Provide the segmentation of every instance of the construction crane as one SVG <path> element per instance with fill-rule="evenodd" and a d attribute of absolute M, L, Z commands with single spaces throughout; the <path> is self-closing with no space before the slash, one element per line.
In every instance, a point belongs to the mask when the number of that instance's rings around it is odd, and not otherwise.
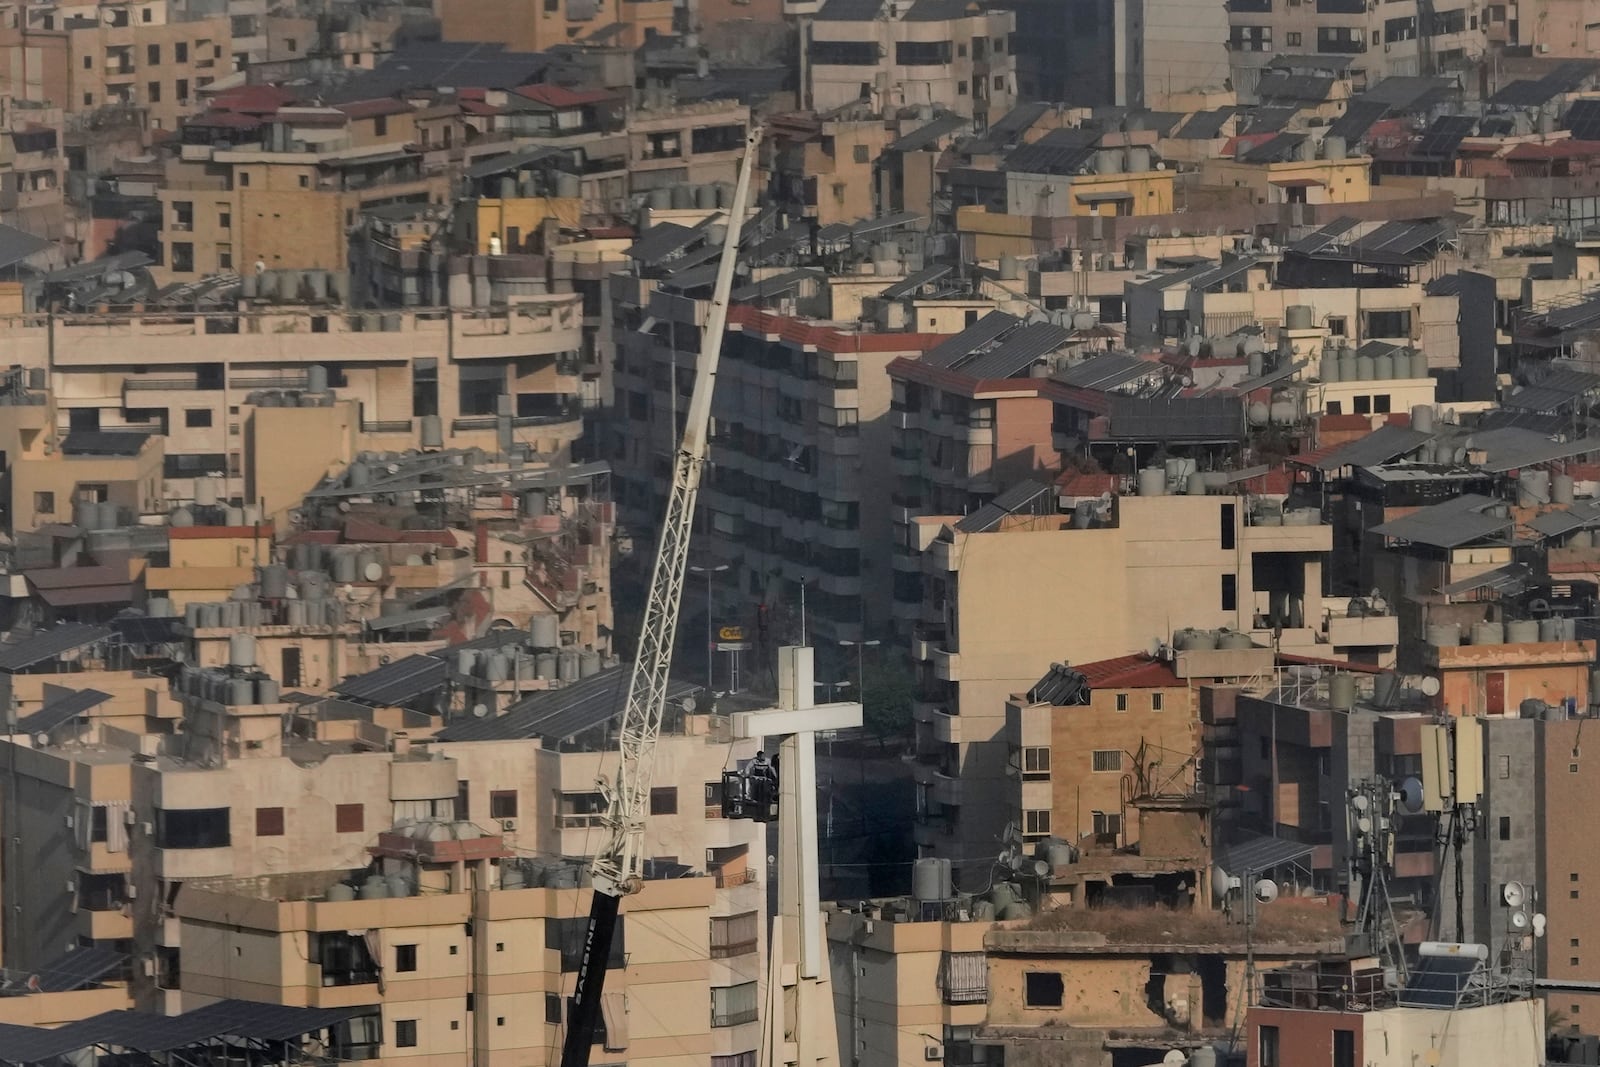
<path fill-rule="evenodd" d="M 620 730 L 620 766 L 614 780 L 597 784 L 607 803 L 604 844 L 591 863 L 592 904 L 563 1047 L 562 1067 L 588 1067 L 621 898 L 642 887 L 642 842 L 657 740 L 662 723 L 674 643 L 688 563 L 693 514 L 707 451 L 712 400 L 742 228 L 762 129 L 754 125 L 749 129 L 731 206 L 682 439 L 674 461 L 673 482 L 662 527 Z"/>

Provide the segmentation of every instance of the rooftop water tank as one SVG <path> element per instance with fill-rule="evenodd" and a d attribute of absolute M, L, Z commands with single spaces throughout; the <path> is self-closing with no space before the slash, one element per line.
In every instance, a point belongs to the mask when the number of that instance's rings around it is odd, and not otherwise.
<path fill-rule="evenodd" d="M 1142 497 L 1150 497 L 1166 495 L 1166 475 L 1164 470 L 1160 468 L 1143 468 L 1138 473 L 1137 479 L 1138 495 Z"/>
<path fill-rule="evenodd" d="M 1349 710 L 1355 706 L 1356 688 L 1354 675 L 1344 672 L 1339 672 L 1332 675 L 1329 684 L 1329 706 L 1335 710 Z"/>
<path fill-rule="evenodd" d="M 1284 321 L 1286 328 L 1292 331 L 1306 331 L 1314 328 L 1314 309 L 1308 305 L 1291 305 L 1286 308 Z"/>
<path fill-rule="evenodd" d="M 1526 644 L 1539 642 L 1540 634 L 1540 627 L 1537 621 L 1529 619 L 1510 621 L 1504 625 L 1504 633 L 1506 644 Z"/>
<path fill-rule="evenodd" d="M 1505 630 L 1502 624 L 1492 621 L 1481 621 L 1473 624 L 1471 632 L 1471 643 L 1476 646 L 1489 645 L 1499 645 L 1505 643 Z"/>
<path fill-rule="evenodd" d="M 553 614 L 537 614 L 530 617 L 529 628 L 531 646 L 538 649 L 550 649 L 559 647 L 559 619 Z"/>

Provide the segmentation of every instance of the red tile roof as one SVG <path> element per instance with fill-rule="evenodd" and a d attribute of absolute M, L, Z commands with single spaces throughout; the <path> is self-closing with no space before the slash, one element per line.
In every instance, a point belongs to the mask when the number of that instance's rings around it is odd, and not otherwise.
<path fill-rule="evenodd" d="M 295 103 L 298 99 L 297 95 L 286 89 L 272 85 L 245 85 L 216 93 L 211 99 L 211 107 L 216 110 L 224 110 L 242 114 L 271 115 L 280 108 Z"/>
<path fill-rule="evenodd" d="M 1092 688 L 1133 689 L 1183 687 L 1186 683 L 1177 676 L 1169 663 L 1140 654 L 1115 658 L 1084 664 L 1072 664 L 1073 668 L 1083 674 Z"/>
<path fill-rule="evenodd" d="M 1077 471 L 1065 471 L 1057 479 L 1055 483 L 1061 495 L 1072 497 L 1099 496 L 1108 492 L 1115 492 L 1120 481 L 1117 475 L 1106 473 L 1092 473 Z"/>
<path fill-rule="evenodd" d="M 575 91 L 562 86 L 551 84 L 537 84 L 523 86 L 510 90 L 517 95 L 553 108 L 571 108 L 615 99 L 615 94 L 606 90 L 587 90 Z"/>

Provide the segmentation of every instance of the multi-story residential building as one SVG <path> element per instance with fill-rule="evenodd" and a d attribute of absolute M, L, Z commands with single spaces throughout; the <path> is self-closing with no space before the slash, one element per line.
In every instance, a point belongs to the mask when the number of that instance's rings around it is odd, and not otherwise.
<path fill-rule="evenodd" d="M 471 0 L 444 0 L 437 9 L 444 40 L 451 42 L 494 42 L 522 52 L 538 52 L 588 37 L 629 48 L 637 48 L 652 36 L 670 36 L 674 31 L 673 5 L 665 0 L 644 0 L 637 2 L 602 0 L 577 5 L 552 7 L 541 0 L 520 0 L 489 10 Z"/>
<path fill-rule="evenodd" d="M 1134 3 L 1123 0 L 1072 0 L 1066 4 L 1049 0 L 1012 0 L 1006 5 L 1016 12 L 1016 66 L 1021 95 L 1029 99 L 1065 102 L 1078 107 L 1116 106 L 1167 110 L 1171 98 L 1197 90 L 1224 86 L 1229 74 L 1227 49 L 1228 27 L 1225 9 L 1197 8 L 1180 0 Z"/>
<path fill-rule="evenodd" d="M 198 110 L 199 90 L 233 73 L 230 20 L 224 17 L 157 21 L 132 21 L 132 7 L 123 10 L 130 16 L 124 23 L 100 18 L 84 26 L 69 18 L 65 24 L 70 62 L 68 107 L 92 108 L 108 104 L 137 104 L 147 109 L 152 126 L 175 130 L 181 118 Z"/>
<path fill-rule="evenodd" d="M 7 964 L 28 967 L 69 942 L 134 954 L 137 1003 L 154 1009 L 192 1008 L 216 996 L 315 1006 L 381 1007 L 385 1029 L 365 1036 L 386 1057 L 407 1048 L 528 1050 L 547 1047 L 560 1019 L 538 1008 L 569 992 L 583 922 L 578 877 L 599 813 L 593 781 L 612 740 L 619 668 L 525 700 L 493 718 L 465 716 L 425 747 L 411 740 L 432 726 L 392 733 L 358 708 L 338 726 L 312 723 L 315 708 L 254 702 L 265 695 L 248 668 L 229 668 L 229 694 L 198 682 L 224 672 L 187 672 L 180 686 L 184 731 L 170 734 L 155 717 L 134 726 L 139 706 L 128 684 L 105 720 L 55 687 L 25 733 L 12 737 L 11 773 L 32 804 L 9 815 L 12 834 L 40 842 L 59 878 L 5 879 L 8 912 L 24 908 L 31 922 L 7 929 Z M 757 740 L 730 742 L 725 719 L 690 707 L 691 688 L 676 684 L 658 754 L 647 843 L 652 874 L 685 879 L 681 899 L 647 889 L 623 919 L 630 969 L 663 952 L 658 962 L 698 965 L 655 993 L 688 998 L 702 1020 L 696 1041 L 713 1055 L 750 1055 L 758 1043 L 755 990 L 761 961 L 764 867 L 758 826 L 724 820 L 712 797 L 724 766 L 753 754 Z M 608 1009 L 608 1041 L 681 1049 L 682 1025 L 666 1022 L 691 1009 L 656 1010 L 642 984 Z M 93 667 L 118 641 L 104 629 L 85 644 L 50 637 L 15 645 L 0 670 L 34 672 L 67 656 Z M 413 945 L 434 986 L 408 986 L 411 962 L 393 954 L 399 944 Z M 388 895 L 415 899 L 375 904 L 372 885 L 346 893 L 335 884 L 376 877 Z M 477 1022 L 465 1015 L 456 980 L 477 990 Z M 446 947 L 470 919 L 474 939 L 456 954 Z M 658 932 L 658 921 L 690 923 L 682 938 Z M 521 906 L 493 891 L 529 885 Z M 545 980 L 497 980 L 489 976 L 547 972 Z M 382 936 L 350 939 L 351 929 L 383 930 Z M 285 713 L 303 725 L 285 736 Z M 352 925 L 365 903 L 372 921 Z"/>
<path fill-rule="evenodd" d="M 805 106 L 824 113 L 864 99 L 876 113 L 888 113 L 900 107 L 930 105 L 969 117 L 980 130 L 1009 111 L 1016 97 L 1015 65 L 1011 47 L 1016 26 L 1014 13 L 1001 9 L 983 9 L 943 0 L 829 0 L 810 22 L 809 38 L 802 50 L 802 95 Z"/>
<path fill-rule="evenodd" d="M 1275 3 L 1271 0 L 1241 0 L 1228 6 L 1228 43 L 1233 84 L 1243 97 L 1253 96 L 1262 68 L 1278 54 L 1315 54 L 1347 69 L 1357 88 L 1373 85 L 1390 76 L 1426 76 L 1462 69 L 1479 58 L 1485 50 L 1484 29 L 1478 24 L 1485 8 L 1474 0 L 1445 7 L 1409 0 L 1372 7 L 1363 0 L 1319 0 L 1314 4 Z"/>
<path fill-rule="evenodd" d="M 1054 490 L 1025 481 L 962 519 L 917 519 L 909 529 L 922 553 L 924 608 L 910 645 L 918 674 L 917 727 L 918 781 L 924 792 L 916 836 L 925 854 L 981 857 L 1003 829 L 1012 790 L 1005 739 L 1008 697 L 1029 692 L 1053 665 L 1113 659 L 1173 641 L 1176 626 L 1233 630 L 1230 640 L 1311 652 L 1319 647 L 1323 559 L 1331 547 L 1331 530 L 1313 509 L 1292 508 L 1293 524 L 1267 525 L 1283 505 L 1229 492 L 1212 495 L 1098 495 L 1068 514 L 1059 511 Z"/>
<path fill-rule="evenodd" d="M 818 117 L 804 115 L 789 117 L 774 125 L 768 138 L 771 151 L 769 191 L 772 201 L 795 216 L 814 219 L 820 225 L 850 222 L 876 214 L 878 192 L 874 179 L 879 159 L 886 145 L 897 139 L 890 124 L 876 118 Z M 966 125 L 965 120 L 952 116 L 953 129 Z"/>
<path fill-rule="evenodd" d="M 18 363 L 50 369 L 55 420 L 43 434 L 25 433 L 28 452 L 44 457 L 73 431 L 107 431 L 134 456 L 142 450 L 139 435 L 157 432 L 164 438 L 166 487 L 149 513 L 194 497 L 196 476 L 222 475 L 221 498 L 256 500 L 246 485 L 248 453 L 278 447 L 261 433 L 272 420 L 313 420 L 346 463 L 358 452 L 430 447 L 479 447 L 494 454 L 564 457 L 583 429 L 577 354 L 583 346 L 582 295 L 531 296 L 512 307 L 350 313 L 333 304 L 245 302 L 242 310 L 202 310 L 175 323 L 168 311 L 124 312 L 93 316 L 49 315 L 9 320 L 7 335 Z M 267 272 L 251 280 L 280 294 L 289 285 L 328 292 L 327 273 Z M 27 405 L 0 409 L 34 428 L 41 408 Z M 313 456 L 308 488 L 326 471 L 330 455 Z M 70 499 L 56 502 L 55 517 L 70 512 Z M 250 422 L 260 421 L 256 433 L 243 433 Z M 219 348 L 217 336 L 227 335 L 231 343 Z"/>

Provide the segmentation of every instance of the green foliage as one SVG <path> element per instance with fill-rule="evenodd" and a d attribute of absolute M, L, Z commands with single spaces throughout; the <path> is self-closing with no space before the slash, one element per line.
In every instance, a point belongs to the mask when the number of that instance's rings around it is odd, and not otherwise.
<path fill-rule="evenodd" d="M 912 706 L 915 695 L 915 680 L 905 665 L 897 659 L 876 658 L 865 664 L 861 696 L 864 728 L 881 742 L 889 739 L 909 736 L 912 728 Z"/>

